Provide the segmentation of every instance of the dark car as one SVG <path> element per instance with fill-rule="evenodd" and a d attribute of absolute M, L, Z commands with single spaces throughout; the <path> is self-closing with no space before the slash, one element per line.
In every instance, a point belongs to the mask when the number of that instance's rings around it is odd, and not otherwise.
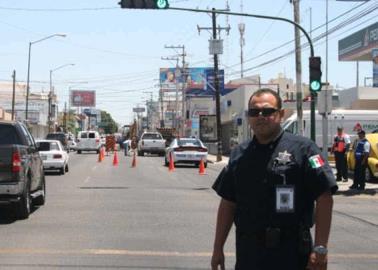
<path fill-rule="evenodd" d="M 46 139 L 51 140 L 59 140 L 66 151 L 69 151 L 69 146 L 67 137 L 65 133 L 63 132 L 53 132 L 55 133 L 51 133 L 47 134 Z"/>
<path fill-rule="evenodd" d="M 39 154 L 39 150 L 36 145 L 34 139 L 26 127 L 23 123 L 12 121 L 4 121 L 0 120 L 0 204 L 13 204 L 16 208 L 16 212 L 19 217 L 24 219 L 29 217 L 32 205 L 43 205 L 45 202 L 45 179 L 42 160 Z"/>

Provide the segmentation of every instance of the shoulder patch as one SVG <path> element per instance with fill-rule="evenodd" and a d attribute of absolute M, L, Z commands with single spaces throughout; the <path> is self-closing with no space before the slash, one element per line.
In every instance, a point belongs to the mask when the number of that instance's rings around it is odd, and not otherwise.
<path fill-rule="evenodd" d="M 325 163 L 321 156 L 319 154 L 317 155 L 312 156 L 309 158 L 309 162 L 312 168 L 317 168 L 322 167 Z"/>

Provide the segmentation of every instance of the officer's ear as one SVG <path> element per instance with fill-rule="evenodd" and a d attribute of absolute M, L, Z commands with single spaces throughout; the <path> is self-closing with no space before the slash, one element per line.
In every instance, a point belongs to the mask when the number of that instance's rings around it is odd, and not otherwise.
<path fill-rule="evenodd" d="M 280 109 L 279 114 L 281 119 L 283 119 L 283 118 L 285 114 L 285 109 Z"/>

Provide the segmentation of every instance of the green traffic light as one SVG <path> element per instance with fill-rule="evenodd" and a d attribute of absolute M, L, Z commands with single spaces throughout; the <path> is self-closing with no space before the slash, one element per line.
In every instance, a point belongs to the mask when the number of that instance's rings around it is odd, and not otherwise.
<path fill-rule="evenodd" d="M 166 0 L 157 0 L 156 4 L 159 9 L 164 9 L 168 8 L 168 1 Z"/>
<path fill-rule="evenodd" d="M 310 85 L 311 90 L 314 91 L 320 91 L 321 87 L 321 83 L 320 82 L 315 80 L 316 81 L 312 81 Z"/>

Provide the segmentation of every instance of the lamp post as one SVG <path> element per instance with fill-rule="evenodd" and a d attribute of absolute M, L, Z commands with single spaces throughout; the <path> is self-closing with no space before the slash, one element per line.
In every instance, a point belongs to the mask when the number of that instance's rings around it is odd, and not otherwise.
<path fill-rule="evenodd" d="M 29 97 L 30 85 L 29 87 L 30 79 L 30 69 L 31 51 L 31 46 L 36 43 L 41 42 L 48 39 L 56 36 L 65 37 L 67 36 L 64 34 L 54 34 L 52 35 L 51 35 L 41 39 L 35 41 L 29 42 L 28 59 L 27 77 L 26 94 L 25 120 L 27 121 L 28 119 L 28 107 Z"/>
<path fill-rule="evenodd" d="M 65 64 L 51 70 L 50 71 L 50 89 L 48 99 L 48 123 L 50 133 L 52 130 L 52 99 L 54 95 L 54 93 L 52 83 L 52 73 L 57 70 L 61 69 L 68 66 L 73 66 L 76 64 L 70 63 L 69 64 Z"/>

